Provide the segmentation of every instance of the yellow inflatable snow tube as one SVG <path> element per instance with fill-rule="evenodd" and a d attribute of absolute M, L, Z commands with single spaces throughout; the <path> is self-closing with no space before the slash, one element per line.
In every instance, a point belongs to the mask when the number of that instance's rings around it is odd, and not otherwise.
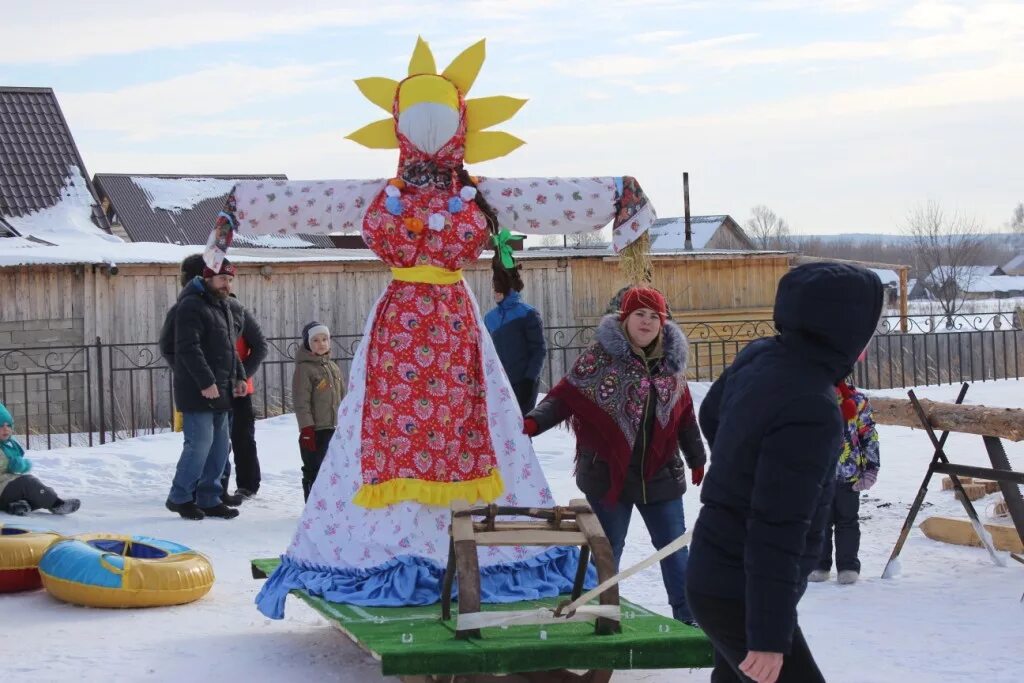
<path fill-rule="evenodd" d="M 47 548 L 60 539 L 61 535 L 52 531 L 38 530 L 17 525 L 0 525 L 0 593 L 30 590 L 40 588 L 40 579 L 37 567 Z"/>
<path fill-rule="evenodd" d="M 103 534 L 78 535 L 58 542 L 46 551 L 38 566 L 43 585 L 50 594 L 63 601 L 92 607 L 127 608 L 185 604 L 199 599 L 209 591 L 215 579 L 212 566 L 206 557 L 185 546 L 164 540 L 141 536 L 126 536 Z"/>

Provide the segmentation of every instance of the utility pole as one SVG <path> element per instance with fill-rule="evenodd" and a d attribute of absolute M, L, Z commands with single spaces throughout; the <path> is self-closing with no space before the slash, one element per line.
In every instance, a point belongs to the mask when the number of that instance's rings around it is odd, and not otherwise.
<path fill-rule="evenodd" d="M 685 240 L 684 245 L 684 249 L 688 251 L 693 251 L 690 209 L 688 176 L 688 172 L 683 172 L 684 201 Z"/>

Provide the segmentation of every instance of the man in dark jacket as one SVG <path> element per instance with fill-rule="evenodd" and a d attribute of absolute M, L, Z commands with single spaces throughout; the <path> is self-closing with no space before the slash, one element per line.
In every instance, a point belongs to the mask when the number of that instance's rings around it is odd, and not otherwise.
<path fill-rule="evenodd" d="M 700 426 L 711 447 L 710 466 L 701 494 L 702 509 L 695 525 L 689 559 L 686 591 L 690 608 L 715 647 L 714 681 L 824 681 L 797 623 L 797 606 L 820 551 L 843 434 L 843 425 L 835 395 L 835 384 L 847 376 L 874 332 L 881 313 L 883 288 L 877 275 L 860 267 L 830 263 L 816 263 L 796 267 L 779 281 L 774 314 L 778 336 L 750 343 L 709 390 L 700 409 Z"/>
<path fill-rule="evenodd" d="M 496 272 L 493 278 L 494 298 L 497 306 L 486 314 L 484 321 L 509 380 L 523 416 L 536 406 L 540 375 L 546 355 L 546 346 L 542 320 L 538 312 L 531 306 L 522 301 L 520 292 L 524 287 L 517 268 L 513 270 L 501 270 Z"/>
<path fill-rule="evenodd" d="M 230 423 L 231 447 L 235 459 L 237 491 L 234 495 L 227 493 L 232 467 L 228 458 L 222 478 L 222 501 L 231 506 L 239 506 L 245 498 L 253 496 L 259 490 L 261 475 L 255 438 L 254 414 L 251 396 L 254 392 L 253 378 L 268 352 L 268 346 L 261 329 L 254 316 L 230 293 L 228 301 L 233 317 L 241 322 L 241 335 L 235 342 L 247 381 L 247 395 L 233 397 Z M 174 368 L 175 318 L 178 304 L 174 303 L 167 312 L 160 335 L 159 346 L 162 355 L 169 367 Z M 180 283 L 183 288 L 196 278 L 202 276 L 205 266 L 202 253 L 187 256 L 182 262 L 180 269 Z"/>
<path fill-rule="evenodd" d="M 166 505 L 168 509 L 188 519 L 202 519 L 206 516 L 234 518 L 239 512 L 225 505 L 221 498 L 223 491 L 220 479 L 224 470 L 229 448 L 229 419 L 232 396 L 242 396 L 246 390 L 244 369 L 236 354 L 235 343 L 241 332 L 242 321 L 237 319 L 228 303 L 230 283 L 234 276 L 235 269 L 226 259 L 217 273 L 205 268 L 202 278 L 193 279 L 179 294 L 174 323 L 174 401 L 183 413 L 184 446 Z"/>

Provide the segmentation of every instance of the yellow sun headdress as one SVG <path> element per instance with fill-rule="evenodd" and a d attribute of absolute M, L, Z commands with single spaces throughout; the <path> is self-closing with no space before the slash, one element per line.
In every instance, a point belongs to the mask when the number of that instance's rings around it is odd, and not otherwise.
<path fill-rule="evenodd" d="M 395 130 L 398 116 L 409 107 L 425 103 L 444 106 L 459 112 L 461 99 L 465 101 L 466 138 L 464 160 L 468 163 L 480 162 L 504 156 L 522 145 L 524 141 L 506 132 L 483 130 L 510 119 L 527 100 L 504 96 L 500 96 L 466 99 L 485 58 L 485 41 L 481 40 L 464 50 L 438 75 L 434 57 L 428 45 L 422 38 L 418 38 L 409 65 L 407 78 L 400 82 L 386 77 L 373 77 L 356 80 L 356 85 L 367 99 L 391 114 L 388 118 L 371 123 L 345 137 L 373 149 L 394 149 L 400 146 Z"/>

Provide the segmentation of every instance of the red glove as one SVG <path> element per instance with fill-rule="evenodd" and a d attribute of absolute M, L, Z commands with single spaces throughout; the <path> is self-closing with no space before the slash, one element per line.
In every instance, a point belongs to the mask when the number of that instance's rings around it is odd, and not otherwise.
<path fill-rule="evenodd" d="M 299 442 L 302 449 L 308 452 L 315 452 L 317 448 L 314 426 L 310 425 L 300 429 L 300 433 Z"/>
<path fill-rule="evenodd" d="M 701 467 L 696 467 L 691 470 L 691 481 L 694 486 L 700 486 L 701 483 L 704 477 L 704 466 L 699 466 Z"/>
<path fill-rule="evenodd" d="M 539 430 L 538 426 L 535 420 L 531 417 L 525 417 L 523 423 L 523 428 L 522 432 L 527 435 L 531 437 L 531 438 L 537 434 Z"/>

